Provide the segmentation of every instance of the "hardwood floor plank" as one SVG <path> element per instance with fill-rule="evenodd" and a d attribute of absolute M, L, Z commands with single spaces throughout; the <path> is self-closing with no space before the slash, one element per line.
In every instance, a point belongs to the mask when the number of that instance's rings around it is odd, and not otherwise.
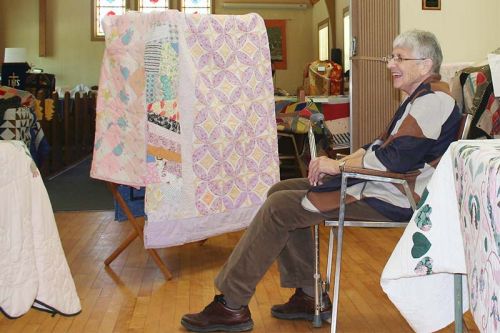
<path fill-rule="evenodd" d="M 173 280 L 167 281 L 145 250 L 140 240 L 136 240 L 108 267 L 103 263 L 121 241 L 129 235 L 131 228 L 128 222 L 122 223 L 114 222 L 113 212 L 65 212 L 55 214 L 62 244 L 82 303 L 82 313 L 73 317 L 54 316 L 32 309 L 19 319 L 11 320 L 0 314 L 0 332 L 67 332 L 71 333 L 84 332 L 185 332 L 180 323 L 181 316 L 186 313 L 200 312 L 212 299 L 217 290 L 212 282 L 243 233 L 235 232 L 214 237 L 201 244 L 196 242 L 157 251 L 172 272 Z M 345 232 L 338 328 L 338 332 L 411 332 L 411 328 L 389 300 L 380 286 L 380 276 L 386 262 L 403 231 L 399 229 L 348 228 Z M 257 287 L 256 292 L 249 305 L 255 325 L 253 332 L 260 333 L 288 332 L 321 333 L 330 331 L 329 323 L 324 322 L 322 328 L 315 329 L 309 321 L 293 321 L 279 320 L 271 316 L 270 309 L 272 305 L 286 302 L 293 293 L 292 289 L 281 288 L 277 264 L 274 263 Z M 326 262 L 328 228 L 321 227 L 321 252 L 322 264 Z M 470 332 L 480 332 L 474 325 L 471 314 L 467 313 L 465 317 Z M 455 330 L 453 323 L 439 332 L 450 333 Z"/>

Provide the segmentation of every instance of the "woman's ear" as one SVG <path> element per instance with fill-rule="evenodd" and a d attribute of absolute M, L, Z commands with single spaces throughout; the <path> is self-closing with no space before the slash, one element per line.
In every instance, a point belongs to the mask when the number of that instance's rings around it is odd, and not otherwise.
<path fill-rule="evenodd" d="M 433 62 L 431 59 L 427 58 L 423 60 L 422 59 L 421 65 L 422 63 L 422 74 L 427 74 L 432 73 Z"/>

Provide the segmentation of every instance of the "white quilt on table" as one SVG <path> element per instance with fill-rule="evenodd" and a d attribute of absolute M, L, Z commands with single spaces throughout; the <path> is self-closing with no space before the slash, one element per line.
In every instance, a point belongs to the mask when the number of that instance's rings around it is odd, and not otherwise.
<path fill-rule="evenodd" d="M 68 315 L 78 314 L 81 309 L 80 303 L 70 271 L 62 248 L 48 195 L 40 175 L 25 146 L 21 141 L 0 141 L 0 198 L 0 267 L 0 310 L 10 317 L 18 317 L 26 313 L 32 306 L 46 311 Z"/>
<path fill-rule="evenodd" d="M 445 327 L 454 321 L 454 273 L 466 274 L 466 269 L 455 187 L 451 154 L 449 148 L 440 161 L 434 173 L 410 222 L 388 261 L 382 274 L 381 283 L 383 289 L 413 329 L 417 332 L 433 332 Z M 463 280 L 463 301 L 464 311 L 468 310 L 468 297 L 465 274 Z"/>

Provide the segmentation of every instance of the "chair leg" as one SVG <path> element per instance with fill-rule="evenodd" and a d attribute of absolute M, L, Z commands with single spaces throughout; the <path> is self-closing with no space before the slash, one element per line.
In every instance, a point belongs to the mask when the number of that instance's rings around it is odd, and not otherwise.
<path fill-rule="evenodd" d="M 338 229 L 337 242 L 337 246 L 336 261 L 334 281 L 333 292 L 332 310 L 331 327 L 331 333 L 335 333 L 336 329 L 338 313 L 339 298 L 340 284 L 341 266 L 342 254 L 343 232 L 343 225 L 339 225 Z"/>
<path fill-rule="evenodd" d="M 312 325 L 316 328 L 320 328 L 322 325 L 322 321 L 320 313 L 321 313 L 322 305 L 321 296 L 322 298 L 322 289 L 321 284 L 322 286 L 321 276 L 319 268 L 320 255 L 319 232 L 319 225 L 314 225 L 313 229 L 314 231 L 315 257 L 314 276 L 315 286 L 314 290 L 315 306 L 315 310 Z"/>
<path fill-rule="evenodd" d="M 322 291 L 327 292 L 325 293 L 329 294 L 331 283 L 332 264 L 333 262 L 333 253 L 334 247 L 335 235 L 332 228 L 330 226 L 329 235 L 328 252 L 327 263 L 325 280 L 321 280 L 322 286 Z M 325 320 L 331 324 L 331 317 L 329 320 Z"/>
<path fill-rule="evenodd" d="M 296 163 L 303 178 L 307 177 L 307 173 L 306 166 L 305 166 L 300 153 L 299 153 L 297 144 L 295 138 L 296 137 L 292 135 L 291 137 L 293 146 L 294 147 L 294 151 Z"/>
<path fill-rule="evenodd" d="M 334 284 L 334 290 L 332 306 L 331 333 L 336 333 L 337 318 L 338 314 L 339 297 L 340 285 L 341 265 L 342 257 L 343 237 L 343 233 L 345 213 L 345 203 L 347 183 L 347 178 L 345 174 L 342 174 L 340 197 L 339 217 L 338 221 L 337 240 L 337 249 L 336 262 Z"/>

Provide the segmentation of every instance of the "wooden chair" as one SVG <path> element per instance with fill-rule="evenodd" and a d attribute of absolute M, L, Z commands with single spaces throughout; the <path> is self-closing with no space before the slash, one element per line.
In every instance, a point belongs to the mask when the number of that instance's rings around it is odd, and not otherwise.
<path fill-rule="evenodd" d="M 298 144 L 296 136 L 303 136 L 305 135 L 283 132 L 285 131 L 278 131 L 277 134 L 279 143 L 285 140 L 292 144 L 287 146 L 290 147 L 291 151 L 286 153 L 280 152 L 279 157 L 280 162 L 292 160 L 295 164 L 299 172 L 301 177 L 307 177 L 307 168 L 302 158 L 303 154 L 303 149 L 299 149 L 299 144 Z M 304 147 L 305 142 L 304 138 L 299 137 L 300 141 L 300 146 Z"/>

